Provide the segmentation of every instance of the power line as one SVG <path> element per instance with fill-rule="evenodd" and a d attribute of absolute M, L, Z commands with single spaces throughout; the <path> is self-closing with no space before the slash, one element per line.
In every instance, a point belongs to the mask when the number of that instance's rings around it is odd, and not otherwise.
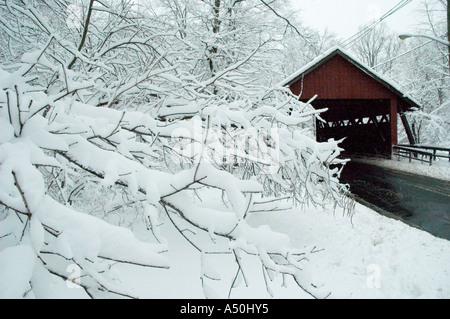
<path fill-rule="evenodd" d="M 399 58 L 405 55 L 422 47 L 434 41 L 432 40 L 430 40 L 405 52 L 388 60 L 382 62 L 372 67 L 374 69 Z"/>
<path fill-rule="evenodd" d="M 411 0 L 402 0 L 378 19 L 362 29 L 352 36 L 348 38 L 339 44 L 340 46 L 345 48 L 347 47 L 352 43 L 360 38 L 365 35 L 372 30 L 375 26 L 383 21 L 396 12 L 403 8 L 407 5 L 413 1 Z"/>
<path fill-rule="evenodd" d="M 369 32 L 378 24 L 396 12 L 404 7 L 412 1 L 413 0 L 402 0 L 378 19 L 371 24 L 365 27 L 361 30 L 341 43 L 341 46 L 345 47 L 357 40 Z"/>

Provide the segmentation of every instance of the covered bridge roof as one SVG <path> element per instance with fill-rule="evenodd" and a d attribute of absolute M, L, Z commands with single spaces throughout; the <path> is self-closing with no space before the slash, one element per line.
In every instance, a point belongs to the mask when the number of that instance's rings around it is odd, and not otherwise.
<path fill-rule="evenodd" d="M 412 108 L 419 108 L 419 103 L 412 98 L 400 90 L 398 85 L 359 61 L 346 51 L 339 47 L 333 47 L 297 71 L 279 84 L 281 86 L 289 86 L 294 93 L 298 95 L 301 94 L 301 99 L 308 100 L 318 93 L 318 99 L 325 99 L 374 98 L 383 98 L 383 95 L 389 94 L 397 97 L 401 111 L 406 111 Z M 337 68 L 335 63 L 333 73 L 322 70 L 327 67 L 330 69 L 333 62 L 327 63 L 339 59 L 345 60 L 361 72 L 345 70 L 342 62 Z M 365 86 L 370 88 L 371 92 L 367 92 Z M 368 81 L 375 81 L 378 83 L 368 83 Z M 342 79 L 344 73 L 347 78 Z"/>

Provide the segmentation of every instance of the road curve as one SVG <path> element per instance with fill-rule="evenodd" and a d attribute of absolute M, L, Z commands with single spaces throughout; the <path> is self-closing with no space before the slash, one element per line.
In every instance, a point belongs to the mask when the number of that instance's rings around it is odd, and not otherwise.
<path fill-rule="evenodd" d="M 450 182 L 413 174 L 397 171 L 391 169 L 363 163 L 350 161 L 346 166 L 343 171 L 341 178 L 341 182 L 348 183 L 353 194 L 367 202 L 386 211 L 395 215 L 411 224 L 416 225 L 436 236 L 450 240 Z"/>

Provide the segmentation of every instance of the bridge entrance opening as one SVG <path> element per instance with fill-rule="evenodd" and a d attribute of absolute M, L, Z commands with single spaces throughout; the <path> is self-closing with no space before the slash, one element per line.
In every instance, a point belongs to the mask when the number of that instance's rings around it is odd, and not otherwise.
<path fill-rule="evenodd" d="M 327 108 L 328 110 L 321 115 L 321 120 L 316 120 L 316 137 L 318 142 L 324 142 L 331 138 L 338 140 L 344 139 L 340 145 L 344 150 L 344 154 L 389 157 L 391 153 L 391 138 L 390 100 L 386 99 L 371 99 L 333 100 L 318 100 L 313 103 L 316 108 Z"/>

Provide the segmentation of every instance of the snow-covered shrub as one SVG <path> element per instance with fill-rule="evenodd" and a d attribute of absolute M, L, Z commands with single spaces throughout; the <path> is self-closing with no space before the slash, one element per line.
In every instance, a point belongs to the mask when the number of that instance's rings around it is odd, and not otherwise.
<path fill-rule="evenodd" d="M 2 35 L 14 41 L 2 60 L 0 68 L 0 197 L 1 210 L 0 231 L 0 280 L 2 297 L 49 297 L 71 284 L 81 286 L 89 297 L 134 296 L 116 281 L 113 264 L 124 263 L 145 267 L 169 268 L 170 264 L 164 253 L 170 248 L 159 228 L 161 215 L 203 254 L 209 251 L 196 236 L 188 238 L 181 227 L 208 234 L 213 244 L 219 238 L 227 242 L 227 253 L 233 253 L 241 274 L 240 257 L 244 252 L 257 256 L 266 272 L 290 275 L 302 286 L 302 253 L 290 247 L 288 237 L 265 227 L 253 228 L 247 221 L 252 212 L 285 208 L 287 204 L 337 205 L 350 212 L 352 203 L 347 196 L 347 189 L 337 181 L 343 161 L 338 159 L 339 151 L 338 142 L 318 143 L 308 135 L 307 121 L 319 114 L 309 106 L 300 102 L 283 89 L 260 89 L 257 94 L 220 95 L 217 90 L 207 90 L 210 86 L 227 87 L 227 76 L 236 72 L 254 53 L 220 71 L 207 80 L 198 79 L 185 70 L 176 52 L 161 54 L 163 35 L 132 10 L 126 10 L 114 1 L 110 3 L 90 1 L 79 39 L 62 26 L 67 22 L 67 12 L 56 12 L 61 6 L 49 7 L 26 1 L 6 1 L 0 8 L 2 15 L 9 18 L 9 22 L 2 20 Z M 145 222 L 153 238 L 144 242 L 138 239 L 122 220 L 115 221 L 106 214 L 112 211 L 125 213 L 133 210 L 139 220 Z M 220 193 L 221 202 L 210 204 L 201 200 L 204 192 Z M 59 5 L 70 3 L 60 0 Z"/>

